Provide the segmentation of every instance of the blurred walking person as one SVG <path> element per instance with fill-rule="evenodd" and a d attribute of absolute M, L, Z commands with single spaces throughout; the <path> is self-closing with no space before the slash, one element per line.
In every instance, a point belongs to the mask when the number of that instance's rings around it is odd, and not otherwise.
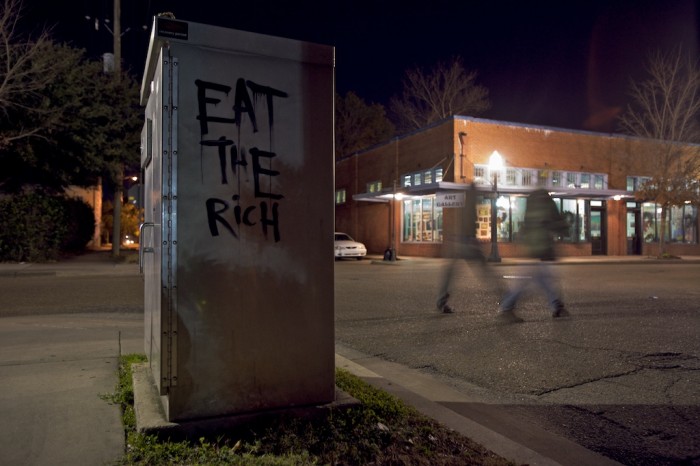
<path fill-rule="evenodd" d="M 493 274 L 488 266 L 479 242 L 476 237 L 476 190 L 473 184 L 465 193 L 464 207 L 452 208 L 455 214 L 452 223 L 453 227 L 451 231 L 444 234 L 442 249 L 442 256 L 450 259 L 443 271 L 440 283 L 437 302 L 437 309 L 444 313 L 453 313 L 454 309 L 448 304 L 450 296 L 450 290 L 458 264 L 464 261 L 471 265 L 478 265 L 481 278 L 496 290 L 500 290 L 497 279 Z M 493 291 L 498 295 L 498 291 Z"/>
<path fill-rule="evenodd" d="M 516 280 L 510 291 L 506 293 L 500 305 L 498 316 L 500 320 L 511 322 L 522 322 L 522 318 L 515 316 L 514 309 L 520 296 L 533 281 L 543 290 L 546 296 L 552 317 L 556 318 L 570 315 L 563 304 L 560 291 L 556 284 L 551 268 L 551 262 L 556 259 L 554 243 L 555 236 L 564 234 L 568 229 L 568 225 L 561 215 L 556 205 L 546 190 L 542 189 L 537 189 L 530 194 L 527 200 L 526 209 L 522 231 L 524 241 L 529 257 L 540 260 L 532 271 L 532 277 Z"/>

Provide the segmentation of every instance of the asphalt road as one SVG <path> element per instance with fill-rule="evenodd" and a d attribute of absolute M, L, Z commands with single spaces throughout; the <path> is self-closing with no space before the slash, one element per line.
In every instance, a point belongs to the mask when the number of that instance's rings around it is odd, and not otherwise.
<path fill-rule="evenodd" d="M 452 294 L 455 314 L 440 314 L 434 309 L 439 276 L 445 262 L 438 259 L 415 259 L 392 266 L 373 264 L 370 260 L 335 262 L 336 338 L 338 344 L 414 368 L 440 378 L 476 401 L 470 405 L 450 406 L 497 431 L 499 422 L 489 417 L 494 406 L 620 462 L 633 465 L 700 464 L 700 264 L 643 264 L 559 265 L 555 267 L 572 317 L 553 322 L 540 295 L 534 292 L 521 301 L 518 311 L 525 323 L 502 325 L 494 320 L 498 297 L 480 271 L 461 266 Z M 112 385 L 118 330 L 125 352 L 141 351 L 143 286 L 137 274 L 70 276 L 67 265 L 59 275 L 0 276 L 0 315 L 3 319 L 4 371 L 20 371 L 28 367 L 51 366 L 57 354 L 67 354 L 56 362 L 58 371 L 75 371 L 70 380 L 79 380 L 84 368 L 79 364 L 96 363 L 105 368 L 91 391 L 108 392 Z M 37 435 L 49 435 L 35 426 L 52 424 L 45 417 L 52 414 L 54 423 L 61 419 L 62 411 L 32 405 L 29 397 L 21 408 L 17 404 L 25 398 L 5 396 L 2 401 L 16 424 L 27 418 Z M 492 268 L 502 284 L 529 274 L 526 265 L 500 265 Z M 21 452 L 36 451 L 37 438 L 14 438 L 12 430 L 3 433 L 9 443 L 30 442 Z M 44 341 L 44 349 L 35 354 L 27 352 L 23 340 Z M 51 391 L 56 382 L 39 372 L 36 386 Z M 75 313 L 69 324 L 53 322 L 51 314 Z M 90 348 L 90 356 L 71 354 L 71 347 Z M 99 328 L 106 328 L 104 339 L 97 334 Z M 110 343 L 98 348 L 98 340 Z"/>
<path fill-rule="evenodd" d="M 74 276 L 68 275 L 32 274 L 20 276 L 0 276 L 0 317 L 60 314 L 107 312 L 143 313 L 143 280 L 137 275 L 114 276 L 110 275 L 88 275 Z"/>
<path fill-rule="evenodd" d="M 470 415 L 489 425 L 489 406 L 498 406 L 515 415 L 626 465 L 700 464 L 700 264 L 652 264 L 645 263 L 554 266 L 571 317 L 555 321 L 549 316 L 543 297 L 536 289 L 521 300 L 517 312 L 526 322 L 519 324 L 500 324 L 494 318 L 499 297 L 491 291 L 492 279 L 485 280 L 480 270 L 461 266 L 452 295 L 455 314 L 440 314 L 434 309 L 439 276 L 445 262 L 438 259 L 404 261 L 398 265 L 382 265 L 366 261 L 341 261 L 336 263 L 336 342 L 347 347 L 437 375 L 479 401 L 468 408 Z M 500 265 L 492 268 L 503 285 L 528 275 L 527 265 Z"/>

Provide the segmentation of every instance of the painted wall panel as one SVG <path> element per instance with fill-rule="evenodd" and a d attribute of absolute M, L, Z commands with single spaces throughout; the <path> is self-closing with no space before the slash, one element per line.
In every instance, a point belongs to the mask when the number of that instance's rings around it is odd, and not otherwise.
<path fill-rule="evenodd" d="M 174 380 L 167 392 L 165 403 L 171 421 L 207 417 L 333 401 L 334 393 L 333 261 L 333 107 L 334 81 L 333 48 L 190 23 L 175 40 L 153 42 L 152 47 L 162 47 L 177 65 L 177 147 L 173 199 L 172 285 L 173 295 L 171 314 L 176 321 L 172 366 Z"/>

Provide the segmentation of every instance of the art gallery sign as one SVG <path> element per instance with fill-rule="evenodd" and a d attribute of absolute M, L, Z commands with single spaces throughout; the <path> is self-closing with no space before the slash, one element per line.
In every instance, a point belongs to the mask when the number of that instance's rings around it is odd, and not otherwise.
<path fill-rule="evenodd" d="M 465 206 L 465 192 L 443 191 L 438 191 L 436 194 L 436 206 L 444 208 L 457 208 Z"/>

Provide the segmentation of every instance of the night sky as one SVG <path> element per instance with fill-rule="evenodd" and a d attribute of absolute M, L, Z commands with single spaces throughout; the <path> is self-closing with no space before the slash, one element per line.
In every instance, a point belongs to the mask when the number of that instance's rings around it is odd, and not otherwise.
<path fill-rule="evenodd" d="M 427 67 L 460 55 L 466 68 L 478 72 L 477 82 L 489 89 L 492 107 L 483 117 L 499 120 L 574 129 L 615 130 L 610 115 L 626 103 L 629 80 L 642 76 L 644 61 L 651 50 L 681 45 L 697 55 L 699 42 L 700 0 L 602 0 L 547 2 L 409 0 L 393 1 L 293 1 L 276 0 L 236 1 L 214 0 L 183 1 L 151 0 L 121 0 L 123 37 L 123 57 L 127 66 L 140 79 L 144 64 L 149 34 L 142 26 L 150 27 L 153 14 L 170 10 L 179 19 L 330 45 L 336 47 L 336 82 L 339 93 L 353 91 L 367 101 L 387 104 L 392 95 L 399 93 L 405 70 L 416 66 Z M 43 24 L 52 25 L 54 38 L 86 49 L 92 57 L 112 50 L 112 36 L 102 25 L 96 32 L 94 18 L 112 18 L 112 0 L 25 0 L 25 25 L 36 28 Z"/>

